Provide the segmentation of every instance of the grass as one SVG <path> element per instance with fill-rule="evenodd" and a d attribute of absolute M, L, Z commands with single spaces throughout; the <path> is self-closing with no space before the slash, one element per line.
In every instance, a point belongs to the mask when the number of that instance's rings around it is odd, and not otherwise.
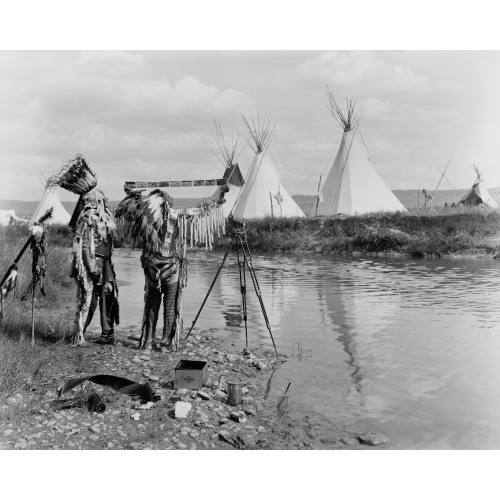
<path fill-rule="evenodd" d="M 500 211 L 475 207 L 471 208 L 458 207 L 431 211 L 413 210 L 406 213 L 376 213 L 368 215 L 297 219 L 289 218 L 282 219 L 272 218 L 251 220 L 246 223 L 247 237 L 250 249 L 265 252 L 309 252 L 341 254 L 358 252 L 367 253 L 396 253 L 416 257 L 454 255 L 470 256 L 475 255 L 493 255 L 498 253 L 500 221 Z M 229 240 L 227 236 L 217 242 L 217 246 L 226 246 Z"/>
<path fill-rule="evenodd" d="M 47 268 L 44 283 L 46 297 L 41 296 L 38 289 L 36 296 L 39 307 L 55 307 L 61 303 L 61 290 L 66 290 L 74 286 L 74 280 L 69 277 L 70 269 L 71 242 L 64 226 L 60 228 L 52 226 L 47 230 L 47 247 L 45 256 Z M 10 226 L 0 228 L 0 267 L 1 279 L 20 251 L 30 235 L 26 226 Z M 18 264 L 18 279 L 17 292 L 20 297 L 28 286 L 31 279 L 31 252 L 28 247 Z"/>

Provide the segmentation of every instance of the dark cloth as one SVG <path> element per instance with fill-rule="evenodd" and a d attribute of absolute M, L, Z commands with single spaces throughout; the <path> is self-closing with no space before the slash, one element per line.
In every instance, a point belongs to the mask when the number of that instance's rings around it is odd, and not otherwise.
<path fill-rule="evenodd" d="M 99 305 L 101 328 L 101 336 L 104 338 L 114 338 L 114 324 L 117 324 L 116 319 L 116 309 L 114 295 L 114 290 L 108 292 L 103 285 L 94 285 L 93 290 L 92 297 L 85 325 L 84 332 L 90 324 L 98 305 Z"/>
<path fill-rule="evenodd" d="M 145 306 L 143 322 L 143 330 L 141 340 L 141 347 L 147 347 L 149 343 L 156 344 L 156 330 L 162 298 L 163 296 L 163 315 L 164 323 L 162 339 L 162 343 L 170 343 L 172 337 L 175 333 L 174 329 L 175 323 L 176 302 L 178 285 L 178 281 L 169 283 L 165 280 L 161 281 L 160 288 L 158 288 L 155 281 L 151 280 L 146 277 L 145 292 Z"/>

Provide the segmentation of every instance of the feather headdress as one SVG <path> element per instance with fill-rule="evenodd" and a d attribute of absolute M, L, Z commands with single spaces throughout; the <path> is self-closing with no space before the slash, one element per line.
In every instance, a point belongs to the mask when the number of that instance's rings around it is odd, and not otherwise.
<path fill-rule="evenodd" d="M 83 195 L 89 192 L 98 185 L 96 174 L 91 170 L 86 161 L 81 154 L 77 154 L 75 159 L 65 162 L 60 172 L 48 178 L 46 184 L 46 189 L 60 187 L 79 195 Z"/>
<path fill-rule="evenodd" d="M 126 222 L 131 222 L 130 233 L 134 247 L 141 247 L 144 243 L 153 251 L 159 251 L 164 242 L 168 227 L 168 222 L 169 214 L 173 205 L 173 199 L 169 194 L 159 189 L 156 189 L 148 194 L 131 191 L 127 195 L 120 203 L 114 215 L 120 217 Z"/>

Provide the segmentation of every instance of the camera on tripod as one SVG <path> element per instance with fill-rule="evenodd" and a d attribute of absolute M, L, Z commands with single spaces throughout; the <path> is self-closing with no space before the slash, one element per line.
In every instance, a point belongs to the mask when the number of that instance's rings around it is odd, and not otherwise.
<path fill-rule="evenodd" d="M 230 214 L 228 218 L 229 233 L 230 237 L 236 234 L 244 234 L 245 230 L 245 224 L 243 221 L 239 221 L 234 219 L 232 214 Z"/>

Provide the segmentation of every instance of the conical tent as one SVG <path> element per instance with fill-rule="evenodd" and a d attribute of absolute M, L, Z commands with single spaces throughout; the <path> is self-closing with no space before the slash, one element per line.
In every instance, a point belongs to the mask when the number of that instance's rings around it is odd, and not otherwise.
<path fill-rule="evenodd" d="M 246 179 L 233 212 L 234 220 L 240 220 L 255 218 L 261 218 L 269 216 L 280 217 L 305 217 L 304 213 L 283 186 L 280 180 L 274 163 L 267 148 L 273 129 L 267 122 L 261 126 L 252 121 L 251 125 L 244 117 L 243 119 L 250 136 L 249 142 L 255 154 Z"/>
<path fill-rule="evenodd" d="M 340 213 L 350 215 L 382 211 L 390 212 L 407 210 L 392 192 L 375 170 L 368 158 L 366 147 L 363 142 L 358 129 L 360 111 L 356 109 L 354 100 L 347 101 L 347 111 L 345 115 L 335 101 L 332 94 L 328 90 L 329 107 L 332 114 L 342 127 L 344 132 L 340 146 L 331 168 L 321 189 L 314 215 L 331 216 Z"/>
<path fill-rule="evenodd" d="M 220 123 L 214 120 L 215 130 L 214 136 L 217 146 L 217 150 L 210 148 L 214 154 L 225 168 L 223 178 L 227 179 L 227 187 L 230 190 L 224 195 L 225 202 L 222 206 L 225 218 L 231 215 L 241 191 L 242 187 L 245 183 L 238 164 L 237 159 L 242 149 L 243 145 L 241 141 L 241 136 L 233 131 L 230 143 L 225 140 Z"/>
<path fill-rule="evenodd" d="M 469 192 L 461 199 L 459 203 L 466 205 L 470 205 L 474 206 L 483 204 L 488 206 L 492 208 L 498 208 L 498 203 L 493 199 L 484 185 L 477 167 L 475 165 L 475 169 L 477 176 L 476 181 Z"/>
<path fill-rule="evenodd" d="M 33 215 L 30 220 L 30 224 L 38 220 L 48 209 L 53 208 L 52 218 L 49 220 L 48 224 L 59 224 L 66 225 L 70 223 L 71 216 L 67 210 L 65 209 L 56 193 L 53 189 L 47 189 L 44 194 Z"/>

